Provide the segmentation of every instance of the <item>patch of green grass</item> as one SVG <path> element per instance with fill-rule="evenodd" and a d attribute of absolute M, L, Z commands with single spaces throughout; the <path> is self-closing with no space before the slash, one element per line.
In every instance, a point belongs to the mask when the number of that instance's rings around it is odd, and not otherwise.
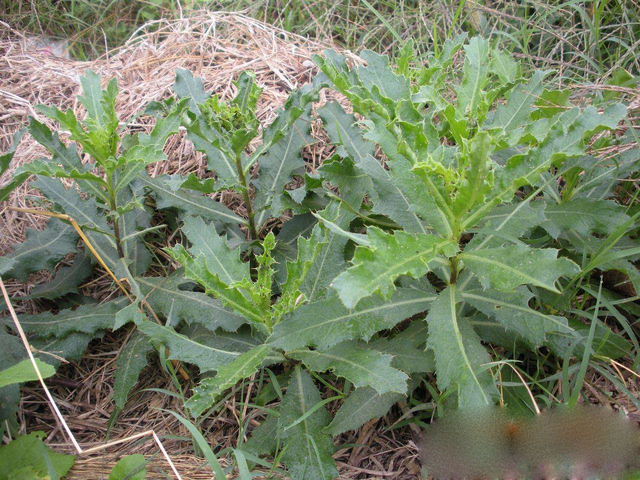
<path fill-rule="evenodd" d="M 396 53 L 404 41 L 413 38 L 419 56 L 439 46 L 448 38 L 462 32 L 489 36 L 517 57 L 525 58 L 530 66 L 557 69 L 563 77 L 573 80 L 592 82 L 612 77 L 615 72 L 624 69 L 635 75 L 640 74 L 640 59 L 633 53 L 640 48 L 640 4 L 628 0 L 556 1 L 525 0 L 518 2 L 507 0 L 481 1 L 455 0 L 360 0 L 339 2 L 328 0 L 181 0 L 63 0 L 20 1 L 0 0 L 0 18 L 18 28 L 69 39 L 72 57 L 83 59 L 95 58 L 109 48 L 120 45 L 140 26 L 148 21 L 160 18 L 175 18 L 181 6 L 184 15 L 201 8 L 213 10 L 240 11 L 294 33 L 312 38 L 333 39 L 338 45 L 354 50 L 368 48 L 381 53 Z"/>

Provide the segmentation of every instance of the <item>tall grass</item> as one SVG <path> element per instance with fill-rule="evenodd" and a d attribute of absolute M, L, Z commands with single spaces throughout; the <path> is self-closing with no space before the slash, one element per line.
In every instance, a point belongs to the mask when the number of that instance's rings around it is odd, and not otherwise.
<path fill-rule="evenodd" d="M 406 39 L 413 38 L 419 54 L 423 55 L 449 38 L 463 31 L 489 36 L 532 66 L 557 69 L 563 76 L 573 80 L 594 82 L 611 78 L 623 68 L 633 75 L 640 74 L 640 57 L 634 54 L 640 47 L 640 3 L 632 0 L 549 1 L 531 0 L 460 0 L 350 0 L 346 1 L 322 0 L 8 0 L 0 0 L 0 18 L 15 27 L 70 40 L 72 57 L 83 59 L 95 58 L 107 49 L 120 45 L 141 25 L 150 20 L 176 17 L 180 10 L 186 15 L 193 10 L 204 8 L 213 10 L 242 11 L 258 19 L 272 23 L 288 31 L 313 38 L 332 39 L 339 45 L 354 50 L 366 48 L 385 53 L 394 53 Z"/>

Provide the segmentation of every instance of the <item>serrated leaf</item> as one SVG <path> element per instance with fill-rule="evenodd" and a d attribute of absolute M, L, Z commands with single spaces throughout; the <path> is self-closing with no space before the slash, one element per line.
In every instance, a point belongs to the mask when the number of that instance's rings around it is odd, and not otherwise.
<path fill-rule="evenodd" d="M 419 291 L 411 289 L 400 289 L 388 300 L 375 297 L 363 299 L 354 310 L 347 309 L 336 295 L 301 306 L 275 326 L 273 334 L 267 341 L 272 345 L 289 351 L 306 346 L 315 346 L 321 349 L 326 349 L 344 340 L 359 339 L 367 341 L 378 331 L 391 328 L 403 320 L 423 311 L 427 310 L 434 297 L 430 297 Z"/>
<path fill-rule="evenodd" d="M 393 392 L 389 392 L 381 394 L 371 387 L 362 387 L 354 390 L 344 402 L 325 431 L 333 436 L 336 436 L 347 431 L 357 429 L 369 420 L 384 416 L 391 408 L 395 404 L 405 399 L 405 395 Z"/>
<path fill-rule="evenodd" d="M 414 278 L 418 278 L 424 275 L 430 270 L 429 263 L 434 260 L 439 250 L 446 242 L 440 237 L 433 235 L 410 234 L 399 230 L 393 234 L 389 234 L 376 227 L 368 227 L 367 236 L 371 246 L 358 246 L 352 259 L 353 266 L 338 276 L 333 282 L 332 286 L 336 291 L 347 308 L 352 308 L 363 298 L 371 295 L 376 292 L 387 298 L 395 290 L 394 281 L 399 275 L 408 275 Z"/>
<path fill-rule="evenodd" d="M 149 267 L 152 261 L 152 256 L 146 246 L 142 236 L 138 233 L 150 228 L 152 215 L 148 210 L 135 208 L 123 214 L 118 219 L 121 238 L 121 245 L 125 260 L 128 264 L 130 272 L 132 276 L 138 276 L 144 274 Z"/>
<path fill-rule="evenodd" d="M 186 336 L 178 333 L 172 328 L 159 325 L 149 321 L 143 321 L 137 328 L 151 339 L 159 341 L 170 350 L 169 359 L 187 362 L 196 365 L 202 373 L 210 371 L 216 371 L 223 366 L 233 362 L 236 358 L 240 356 L 240 352 L 213 347 L 197 342 Z"/>
<path fill-rule="evenodd" d="M 100 336 L 100 331 L 95 334 L 89 334 L 77 332 L 73 332 L 61 337 L 52 337 L 46 338 L 38 337 L 30 339 L 30 344 L 40 352 L 37 357 L 57 368 L 62 364 L 61 358 L 68 360 L 77 360 L 81 359 L 90 341 L 96 336 Z"/>
<path fill-rule="evenodd" d="M 322 400 L 320 393 L 315 386 L 311 377 L 301 367 L 297 365 L 283 400 L 280 422 L 283 429 L 282 439 L 287 447 L 281 459 L 288 468 L 291 480 L 329 480 L 335 478 L 338 473 L 332 457 L 334 446 L 330 435 L 323 433 L 323 429 L 329 424 L 330 416 L 324 407 L 320 407 L 300 421 L 301 417 Z"/>
<path fill-rule="evenodd" d="M 520 285 L 528 284 L 533 285 L 555 292 L 560 293 L 555 284 L 559 277 L 576 275 L 580 270 L 579 266 L 565 257 L 557 258 L 558 250 L 554 249 L 535 249 L 520 245 L 467 251 L 457 257 L 464 261 L 465 265 L 479 280 L 484 288 L 494 288 L 498 290 L 510 291 Z"/>
<path fill-rule="evenodd" d="M 544 222 L 546 218 L 544 213 L 546 205 L 542 202 L 533 202 L 529 201 L 510 204 L 504 204 L 499 206 L 494 209 L 484 218 L 479 231 L 469 243 L 466 248 L 471 249 L 487 247 L 486 248 L 501 246 L 506 243 L 513 243 L 513 239 L 518 239 Z"/>
<path fill-rule="evenodd" d="M 176 77 L 173 89 L 176 94 L 179 98 L 189 98 L 189 108 L 193 111 L 197 113 L 200 111 L 198 105 L 203 103 L 211 96 L 205 91 L 201 78 L 194 78 L 192 72 L 186 69 L 176 69 Z"/>
<path fill-rule="evenodd" d="M 329 289 L 330 282 L 342 271 L 346 265 L 345 256 L 345 249 L 348 239 L 333 232 L 326 232 L 324 244 L 307 273 L 303 282 L 300 286 L 300 290 L 304 293 L 308 301 L 314 301 L 324 297 Z M 320 213 L 340 227 L 348 228 L 349 224 L 353 219 L 354 215 L 344 209 L 340 209 L 337 205 L 332 204 Z"/>
<path fill-rule="evenodd" d="M 0 388 L 14 384 L 38 380 L 39 378 L 32 364 L 30 359 L 26 359 L 21 362 L 8 368 L 0 370 Z M 55 374 L 55 368 L 51 365 L 44 362 L 39 359 L 35 359 L 42 378 L 47 378 Z"/>
<path fill-rule="evenodd" d="M 547 205 L 545 211 L 546 221 L 541 225 L 555 239 L 568 230 L 573 230 L 582 236 L 587 236 L 597 232 L 606 236 L 629 219 L 625 212 L 625 207 L 612 201 L 602 200 L 594 200 L 586 198 L 575 198 L 569 201 L 553 205 Z"/>
<path fill-rule="evenodd" d="M 48 312 L 32 315 L 19 315 L 20 324 L 25 331 L 36 333 L 41 336 L 55 336 L 60 337 L 72 332 L 80 332 L 91 334 L 104 329 L 112 329 L 115 325 L 117 313 L 129 303 L 125 297 L 98 305 L 84 305 L 72 310 L 63 310 L 56 314 Z"/>
<path fill-rule="evenodd" d="M 344 341 L 327 350 L 293 350 L 287 352 L 287 356 L 303 362 L 311 370 L 319 372 L 329 371 L 350 381 L 357 387 L 370 386 L 379 393 L 394 392 L 405 394 L 407 390 L 407 375 L 399 370 L 391 367 L 392 356 L 363 348 L 354 341 Z"/>
<path fill-rule="evenodd" d="M 43 284 L 37 285 L 32 291 L 28 298 L 36 298 L 55 299 L 70 293 L 77 293 L 77 287 L 93 272 L 94 268 L 92 261 L 91 256 L 86 253 L 77 253 L 71 266 L 66 266 L 58 269 L 51 281 Z"/>
<path fill-rule="evenodd" d="M 116 361 L 116 370 L 114 376 L 113 398 L 116 408 L 120 410 L 124 408 L 130 392 L 138 381 L 140 373 L 148 364 L 148 356 L 154 349 L 147 336 L 139 332 L 135 332 L 124 347 L 120 352 Z"/>
<path fill-rule="evenodd" d="M 491 52 L 491 62 L 490 67 L 491 71 L 497 75 L 501 82 L 505 84 L 512 83 L 516 80 L 518 73 L 518 63 L 513 58 L 511 54 L 503 50 L 493 49 Z"/>
<path fill-rule="evenodd" d="M 50 219 L 42 231 L 27 229 L 25 242 L 15 246 L 12 253 L 4 257 L 0 257 L 0 273 L 5 277 L 26 281 L 29 274 L 41 270 L 48 270 L 52 271 L 56 264 L 69 253 L 75 251 L 77 247 L 78 235 L 71 225 L 64 223 L 57 219 Z"/>
<path fill-rule="evenodd" d="M 204 196 L 195 195 L 183 190 L 176 192 L 170 186 L 167 177 L 161 177 L 151 178 L 147 176 L 140 176 L 137 181 L 143 186 L 147 187 L 153 191 L 156 197 L 158 209 L 174 208 L 183 214 L 190 215 L 199 216 L 205 219 L 219 222 L 223 224 L 237 225 L 238 224 L 247 224 L 246 220 L 238 216 L 221 203 Z"/>
<path fill-rule="evenodd" d="M 182 229 L 192 245 L 188 250 L 194 256 L 204 255 L 206 265 L 210 272 L 217 275 L 221 281 L 229 285 L 249 278 L 249 264 L 241 261 L 238 249 L 231 250 L 222 236 L 218 235 L 214 226 L 206 224 L 201 217 L 185 217 Z"/>
<path fill-rule="evenodd" d="M 30 466 L 30 474 L 38 474 L 35 479 L 51 480 L 50 472 L 60 478 L 64 477 L 74 464 L 75 456 L 58 453 L 46 446 L 42 440 L 45 436 L 44 432 L 33 432 L 27 435 L 20 435 L 8 444 L 0 447 L 0 479 L 7 480 L 12 477 L 11 473 Z M 35 478 L 33 476 L 24 478 Z"/>
<path fill-rule="evenodd" d="M 260 226 L 270 217 L 279 217 L 284 210 L 281 200 L 285 185 L 290 182 L 293 173 L 304 166 L 301 155 L 302 148 L 316 141 L 310 136 L 310 122 L 308 117 L 311 106 L 307 106 L 303 115 L 284 131 L 284 135 L 278 140 L 271 144 L 266 154 L 259 159 L 260 173 L 258 179 L 254 182 L 257 192 L 254 202 L 254 207 L 258 213 L 256 215 L 256 225 Z"/>
<path fill-rule="evenodd" d="M 501 128 L 508 135 L 512 133 L 515 129 L 522 127 L 533 111 L 535 102 L 542 91 L 544 78 L 549 75 L 551 71 L 536 70 L 527 84 L 519 84 L 511 91 L 507 103 L 497 107 L 492 119 L 486 126 L 486 128 Z"/>
<path fill-rule="evenodd" d="M 459 91 L 457 100 L 459 109 L 465 113 L 472 114 L 476 112 L 482 99 L 484 88 L 488 80 L 489 60 L 489 41 L 480 37 L 472 37 L 468 44 L 463 47 L 466 54 L 463 70 L 464 74 L 462 85 Z"/>
<path fill-rule="evenodd" d="M 67 191 L 59 180 L 44 177 L 40 177 L 30 184 L 39 190 L 51 201 L 61 207 L 63 211 L 76 221 L 83 229 L 83 231 L 97 252 L 110 269 L 115 273 L 118 278 L 126 278 L 128 275 L 118 254 L 113 232 L 102 213 L 98 208 L 93 198 L 84 199 L 72 188 Z"/>
<path fill-rule="evenodd" d="M 547 315 L 541 312 L 529 308 L 529 302 L 534 295 L 522 286 L 511 292 L 502 292 L 491 290 L 473 290 L 461 292 L 462 298 L 475 308 L 489 317 L 497 320 L 507 329 L 516 333 L 526 339 L 533 345 L 537 347 L 543 345 L 547 338 L 547 333 L 560 332 L 569 336 L 573 336 L 573 330 L 568 325 L 566 318 L 553 315 Z"/>
<path fill-rule="evenodd" d="M 428 229 L 414 210 L 413 203 L 409 197 L 409 193 L 402 190 L 394 182 L 394 175 L 380 165 L 379 161 L 371 156 L 367 156 L 357 163 L 358 168 L 368 175 L 372 179 L 374 196 L 373 201 L 373 212 L 387 216 L 395 222 L 405 228 L 408 232 L 427 233 Z"/>
<path fill-rule="evenodd" d="M 267 345 L 262 345 L 241 354 L 232 362 L 217 369 L 217 373 L 215 377 L 203 379 L 200 383 L 194 390 L 194 392 L 185 405 L 194 417 L 198 417 L 214 404 L 223 392 L 245 378 L 250 376 L 255 373 L 263 362 L 271 352 L 271 347 Z"/>
<path fill-rule="evenodd" d="M 195 258 L 191 257 L 186 251 L 182 245 L 178 245 L 168 252 L 185 267 L 185 276 L 201 285 L 205 290 L 205 292 L 212 295 L 221 300 L 223 304 L 257 324 L 263 324 L 265 313 L 261 310 L 260 305 L 256 305 L 253 301 L 246 298 L 242 291 L 234 286 L 230 286 L 221 281 L 217 275 L 210 272 L 206 264 L 205 256 L 202 254 Z"/>
<path fill-rule="evenodd" d="M 408 374 L 432 372 L 435 370 L 435 362 L 431 351 L 411 344 L 411 341 L 402 333 L 390 339 L 383 337 L 368 344 L 362 346 L 379 352 L 391 355 L 393 357 L 391 366 Z M 426 336 L 426 325 L 423 321 L 418 323 L 425 329 L 424 336 Z M 415 330 L 409 332 L 413 335 L 420 335 Z"/>
<path fill-rule="evenodd" d="M 252 454 L 255 456 L 263 456 L 271 454 L 277 447 L 279 424 L 280 426 L 280 420 L 278 416 L 274 415 L 269 415 L 263 422 L 252 430 L 251 435 L 247 442 L 240 446 L 241 450 Z"/>
<path fill-rule="evenodd" d="M 236 331 L 245 321 L 243 317 L 222 306 L 219 300 L 203 293 L 180 289 L 180 287 L 191 282 L 179 275 L 174 275 L 169 277 L 138 277 L 136 280 L 145 296 L 146 300 L 157 313 L 167 318 L 174 317 L 185 321 L 190 324 L 199 324 L 211 331 L 221 328 L 228 331 Z"/>
<path fill-rule="evenodd" d="M 489 363 L 491 359 L 467 319 L 459 318 L 457 312 L 458 294 L 455 286 L 449 286 L 439 294 L 438 298 L 433 302 L 427 318 L 427 322 L 429 326 L 429 337 L 426 346 L 434 352 L 436 365 L 436 372 L 438 387 L 443 391 L 453 387 L 458 393 L 458 403 L 461 408 L 483 406 L 491 403 L 491 396 L 496 392 L 490 373 L 486 371 L 480 372 L 482 366 Z"/>
<path fill-rule="evenodd" d="M 347 114 L 337 102 L 329 102 L 318 110 L 318 114 L 322 120 L 328 135 L 332 143 L 339 145 L 338 153 L 342 156 L 348 156 L 356 162 L 363 159 L 369 155 L 373 156 L 375 145 L 371 142 L 364 139 L 357 125 L 357 121 L 354 115 Z"/>

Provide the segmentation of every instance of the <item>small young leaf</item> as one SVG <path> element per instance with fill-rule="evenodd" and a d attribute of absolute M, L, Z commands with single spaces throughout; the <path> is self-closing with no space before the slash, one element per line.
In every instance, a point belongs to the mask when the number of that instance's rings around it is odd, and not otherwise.
<path fill-rule="evenodd" d="M 21 435 L 6 445 L 0 446 L 0 480 L 7 480 L 12 478 L 12 473 L 31 466 L 30 472 L 37 475 L 34 479 L 51 479 L 50 473 L 58 478 L 63 478 L 74 464 L 75 456 L 58 453 L 48 448 L 42 440 L 46 435 L 42 432 L 34 432 L 27 435 Z"/>

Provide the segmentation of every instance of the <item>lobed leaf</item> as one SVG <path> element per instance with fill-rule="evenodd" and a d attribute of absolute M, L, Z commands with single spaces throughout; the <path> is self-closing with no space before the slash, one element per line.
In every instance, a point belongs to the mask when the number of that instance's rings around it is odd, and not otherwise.
<path fill-rule="evenodd" d="M 464 261 L 465 265 L 479 280 L 484 288 L 494 288 L 498 290 L 510 291 L 520 285 L 528 284 L 540 287 L 555 292 L 560 293 L 555 284 L 559 277 L 576 275 L 580 270 L 579 266 L 565 257 L 557 258 L 558 250 L 554 249 L 535 249 L 520 245 L 474 250 L 460 254 L 459 258 Z"/>
<path fill-rule="evenodd" d="M 408 275 L 414 278 L 419 278 L 431 270 L 429 265 L 448 242 L 437 236 L 425 234 L 411 234 L 401 231 L 389 234 L 376 227 L 368 227 L 367 234 L 370 246 L 357 246 L 352 262 L 353 266 L 338 276 L 334 281 L 332 285 L 347 308 L 353 308 L 363 298 L 378 292 L 387 299 L 395 289 L 393 282 L 399 275 Z"/>
<path fill-rule="evenodd" d="M 185 405 L 194 417 L 198 417 L 214 404 L 223 392 L 245 378 L 250 376 L 255 373 L 267 357 L 271 352 L 271 347 L 267 345 L 261 345 L 239 355 L 234 361 L 217 369 L 217 373 L 215 377 L 203 379 L 194 390 L 194 393 Z"/>
<path fill-rule="evenodd" d="M 394 392 L 406 394 L 408 375 L 390 366 L 393 356 L 375 351 L 363 348 L 353 341 L 344 341 L 326 350 L 292 350 L 287 352 L 287 356 L 303 362 L 310 370 L 320 372 L 329 371 L 350 381 L 357 387 L 370 386 L 379 393 Z"/>
<path fill-rule="evenodd" d="M 459 408 L 483 406 L 492 403 L 491 397 L 497 392 L 489 371 L 479 371 L 482 367 L 492 361 L 473 328 L 465 318 L 459 318 L 456 306 L 459 300 L 459 294 L 455 286 L 450 286 L 441 292 L 432 305 L 426 320 L 429 326 L 429 337 L 427 343 L 427 348 L 433 351 L 435 357 L 438 387 L 443 391 L 451 388 L 457 391 Z"/>
<path fill-rule="evenodd" d="M 282 460 L 287 466 L 292 480 L 329 480 L 335 478 L 338 474 L 332 457 L 334 448 L 331 436 L 322 431 L 329 424 L 330 416 L 324 407 L 318 408 L 311 413 L 310 412 L 322 399 L 309 374 L 297 365 L 282 402 L 280 422 L 283 429 L 282 434 L 282 439 L 286 446 Z"/>
<path fill-rule="evenodd" d="M 116 369 L 114 375 L 113 400 L 117 409 L 120 410 L 124 408 L 130 392 L 136 384 L 142 371 L 148 364 L 148 356 L 154 349 L 147 336 L 140 332 L 136 331 L 125 345 L 120 352 L 116 361 Z"/>
<path fill-rule="evenodd" d="M 347 309 L 336 295 L 299 307 L 276 326 L 268 342 L 275 347 L 283 348 L 286 352 L 307 346 L 314 346 L 320 349 L 326 349 L 345 340 L 360 339 L 367 341 L 378 331 L 391 328 L 403 320 L 428 309 L 431 302 L 435 297 L 430 297 L 416 290 L 401 288 L 388 300 L 375 297 L 364 299 L 353 309 Z"/>
<path fill-rule="evenodd" d="M 13 252 L 9 255 L 0 258 L 0 274 L 6 277 L 26 281 L 29 274 L 41 270 L 48 270 L 53 271 L 55 265 L 69 253 L 75 251 L 77 247 L 78 235 L 71 225 L 64 223 L 57 219 L 50 219 L 42 231 L 27 229 L 26 238 L 24 242 L 14 247 Z"/>

